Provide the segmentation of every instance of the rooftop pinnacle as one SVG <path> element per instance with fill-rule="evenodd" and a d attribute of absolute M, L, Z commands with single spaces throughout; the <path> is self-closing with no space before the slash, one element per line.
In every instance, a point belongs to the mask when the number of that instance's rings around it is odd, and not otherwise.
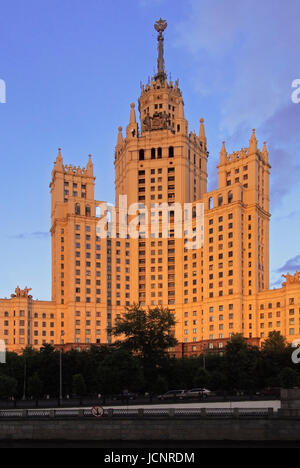
<path fill-rule="evenodd" d="M 164 65 L 164 51 L 163 44 L 164 38 L 162 32 L 166 29 L 167 25 L 167 22 L 161 18 L 154 24 L 154 27 L 158 33 L 158 38 L 157 36 L 158 44 L 158 48 L 157 69 L 157 73 L 154 78 L 158 78 L 162 80 L 166 77 Z"/>
<path fill-rule="evenodd" d="M 204 124 L 204 119 L 202 118 L 201 117 L 200 121 L 199 138 L 201 141 L 205 143 L 206 141 L 205 131 Z"/>
<path fill-rule="evenodd" d="M 255 153 L 257 150 L 257 139 L 255 133 L 255 129 L 253 129 L 252 132 L 252 134 L 249 141 L 249 148 L 248 150 L 249 154 Z"/>

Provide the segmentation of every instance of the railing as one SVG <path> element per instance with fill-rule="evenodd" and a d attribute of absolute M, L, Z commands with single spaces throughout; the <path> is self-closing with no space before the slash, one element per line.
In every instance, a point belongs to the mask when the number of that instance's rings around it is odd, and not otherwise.
<path fill-rule="evenodd" d="M 273 408 L 124 408 L 120 409 L 110 408 L 105 408 L 101 416 L 96 413 L 99 419 L 106 418 L 171 418 L 214 418 L 268 418 L 274 416 Z M 26 409 L 0 410 L 0 419 L 28 418 L 32 419 L 37 418 L 89 418 L 95 418 L 91 409 L 74 409 L 60 408 L 58 409 Z"/>

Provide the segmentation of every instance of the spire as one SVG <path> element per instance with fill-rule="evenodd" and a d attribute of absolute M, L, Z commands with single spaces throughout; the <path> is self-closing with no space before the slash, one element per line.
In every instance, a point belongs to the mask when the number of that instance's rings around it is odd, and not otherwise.
<path fill-rule="evenodd" d="M 158 33 L 157 39 L 158 41 L 158 48 L 157 69 L 157 74 L 155 75 L 155 79 L 160 79 L 162 82 L 166 77 L 166 76 L 164 64 L 164 49 L 163 44 L 164 38 L 162 33 L 166 29 L 167 25 L 167 22 L 161 18 L 153 25 L 155 29 Z"/>
<path fill-rule="evenodd" d="M 263 142 L 263 146 L 262 153 L 263 158 L 267 163 L 268 159 L 268 154 L 269 154 L 267 149 L 266 142 Z"/>
<path fill-rule="evenodd" d="M 257 150 L 257 141 L 255 133 L 255 128 L 254 130 L 253 128 L 251 137 L 249 141 L 249 146 L 248 153 L 251 154 L 256 152 Z"/>
<path fill-rule="evenodd" d="M 226 162 L 227 154 L 226 148 L 225 145 L 225 141 L 222 142 L 222 147 L 220 153 L 220 164 L 224 164 Z"/>
<path fill-rule="evenodd" d="M 117 146 L 121 146 L 123 142 L 122 129 L 122 128 L 120 125 L 118 128 Z"/>
<path fill-rule="evenodd" d="M 135 104 L 132 102 L 130 105 L 130 118 L 129 123 L 126 129 L 126 137 L 137 137 L 138 135 L 138 125 L 136 121 L 135 108 Z"/>
<path fill-rule="evenodd" d="M 63 159 L 61 153 L 61 148 L 58 148 L 58 152 L 55 163 L 54 162 L 55 166 L 54 167 L 56 171 L 63 171 Z"/>
<path fill-rule="evenodd" d="M 130 108 L 131 106 L 130 113 L 130 122 L 128 123 L 132 124 L 136 124 L 135 106 L 135 105 L 132 101 L 132 103 L 130 103 Z"/>
<path fill-rule="evenodd" d="M 206 138 L 204 124 L 204 119 L 202 118 L 200 118 L 200 122 L 199 137 L 200 141 L 204 142 L 205 144 L 206 142 Z"/>
<path fill-rule="evenodd" d="M 61 148 L 58 148 L 58 153 L 56 159 L 56 163 L 62 162 L 63 160 L 61 153 Z"/>
<path fill-rule="evenodd" d="M 86 167 L 87 171 L 87 175 L 92 176 L 93 176 L 93 164 L 91 158 L 91 154 L 89 154 L 88 157 L 89 159 Z"/>

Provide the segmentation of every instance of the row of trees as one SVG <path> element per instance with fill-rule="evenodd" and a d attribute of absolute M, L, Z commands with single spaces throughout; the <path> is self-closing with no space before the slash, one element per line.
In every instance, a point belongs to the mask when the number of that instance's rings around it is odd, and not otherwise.
<path fill-rule="evenodd" d="M 176 345 L 176 340 L 170 331 L 175 324 L 173 316 L 167 309 L 156 308 L 146 311 L 135 305 L 127 311 L 112 332 L 117 337 L 122 339 L 113 345 L 91 346 L 90 350 L 82 351 L 72 350 L 62 353 L 63 394 L 81 396 L 88 394 L 118 394 L 125 390 L 137 392 L 163 393 L 169 389 L 180 388 L 205 387 L 215 391 L 226 392 L 243 391 L 249 393 L 253 393 L 265 387 L 291 387 L 298 386 L 300 382 L 300 368 L 291 361 L 292 350 L 278 332 L 272 332 L 261 349 L 249 345 L 241 335 L 234 335 L 225 348 L 222 355 L 210 353 L 196 357 L 172 358 L 167 349 Z M 0 398 L 7 398 L 13 396 L 19 398 L 23 396 L 37 398 L 45 396 L 57 397 L 59 386 L 60 353 L 47 344 L 38 351 L 27 347 L 21 355 L 9 352 L 5 364 L 0 364 Z"/>

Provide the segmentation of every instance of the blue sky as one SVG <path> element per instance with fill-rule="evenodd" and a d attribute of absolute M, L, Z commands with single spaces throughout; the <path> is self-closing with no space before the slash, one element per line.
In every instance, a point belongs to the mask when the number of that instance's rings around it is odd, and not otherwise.
<path fill-rule="evenodd" d="M 272 168 L 271 179 L 271 204 L 270 257 L 271 285 L 277 285 L 283 271 L 300 268 L 299 230 L 300 222 L 300 161 L 300 105 L 291 102 L 292 80 L 300 78 L 299 59 L 299 24 L 300 4 L 298 0 L 242 0 L 116 0 L 112 1 L 100 0 L 1 0 L 0 79 L 5 80 L 7 91 L 5 104 L 0 104 L 0 189 L 1 211 L 0 242 L 0 297 L 8 297 L 17 285 L 32 287 L 34 298 L 49 299 L 51 294 L 50 205 L 49 182 L 57 148 L 61 147 L 65 163 L 86 165 L 88 153 L 92 153 L 95 166 L 97 199 L 114 201 L 113 153 L 119 125 L 126 126 L 129 117 L 130 101 L 137 102 L 141 81 L 145 83 L 156 65 L 156 34 L 152 25 L 160 16 L 168 20 L 165 38 L 165 67 L 174 80 L 178 77 L 185 104 L 185 114 L 191 130 L 198 131 L 199 117 L 204 117 L 210 154 L 209 169 L 209 189 L 216 189 L 216 169 L 221 143 L 225 138 L 228 152 L 248 145 L 251 129 L 255 128 L 260 147 L 267 140 Z"/>

